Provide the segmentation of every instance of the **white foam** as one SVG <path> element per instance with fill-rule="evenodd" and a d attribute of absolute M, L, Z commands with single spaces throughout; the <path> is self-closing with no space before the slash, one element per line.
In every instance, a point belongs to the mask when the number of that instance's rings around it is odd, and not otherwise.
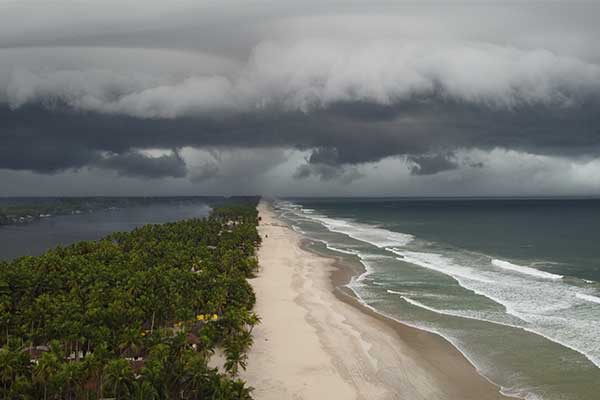
<path fill-rule="evenodd" d="M 358 253 L 359 257 L 364 260 L 376 260 L 389 259 L 393 257 L 379 254 L 365 253 Z"/>
<path fill-rule="evenodd" d="M 439 253 L 426 253 L 421 250 L 423 244 L 409 235 L 391 232 L 381 228 L 345 220 L 336 220 L 322 215 L 314 215 L 309 218 L 331 230 L 384 249 L 398 256 L 398 260 L 409 263 L 444 274 L 454 279 L 462 287 L 473 293 L 486 297 L 501 307 L 496 308 L 492 303 L 487 303 L 488 311 L 466 309 L 462 310 L 436 310 L 431 307 L 431 311 L 504 325 L 517 327 L 536 334 L 583 354 L 600 368 L 600 326 L 597 322 L 599 318 L 595 311 L 595 307 L 577 307 L 583 300 L 592 302 L 591 298 L 582 298 L 579 289 L 560 276 L 528 267 L 512 264 L 502 260 L 490 263 L 491 258 L 485 255 L 471 253 L 463 250 L 442 248 Z M 378 270 L 378 263 L 366 260 L 358 254 L 360 261 L 365 267 L 365 272 L 347 285 L 361 298 L 357 291 L 363 284 L 359 283 L 367 276 Z M 299 218 L 308 216 L 294 211 Z M 465 296 L 473 295 L 465 292 Z M 441 332 L 437 328 L 432 331 Z"/>
<path fill-rule="evenodd" d="M 411 305 L 424 309 L 437 314 L 468 319 L 485 322 L 492 323 L 498 325 L 506 326 L 519 329 L 524 329 L 523 327 L 516 324 L 517 320 L 513 323 L 506 321 L 500 321 L 487 318 L 483 315 L 474 315 L 466 310 L 443 310 L 428 306 L 416 300 L 410 298 L 406 296 L 402 295 L 401 298 Z"/>
<path fill-rule="evenodd" d="M 410 304 L 414 306 L 422 308 L 432 312 L 444 315 L 454 315 L 428 306 L 422 303 L 405 296 L 401 296 L 401 298 Z"/>
<path fill-rule="evenodd" d="M 368 253 L 363 253 L 353 249 L 343 248 L 338 247 L 330 245 L 327 241 L 321 240 L 329 250 L 337 252 L 344 254 L 357 256 L 361 260 L 365 261 L 382 259 L 389 258 L 388 256 L 376 254 Z"/>
<path fill-rule="evenodd" d="M 358 251 L 342 249 L 337 247 L 332 246 L 327 243 L 326 242 L 326 247 L 330 250 L 341 253 L 349 255 L 359 255 Z"/>
<path fill-rule="evenodd" d="M 366 302 L 354 288 L 351 288 L 357 297 L 360 304 L 372 311 L 389 319 L 410 327 L 426 331 L 438 335 L 442 337 L 452 344 L 477 370 L 486 380 L 493 384 L 496 384 L 485 376 L 480 369 L 475 361 L 468 352 L 466 352 L 460 342 L 456 340 L 453 336 L 449 335 L 444 332 L 429 325 L 417 324 L 399 319 L 387 313 L 382 312 Z M 516 397 L 508 393 L 504 387 L 501 387 L 500 392 L 510 397 Z"/>
<path fill-rule="evenodd" d="M 399 246 L 403 246 L 409 243 L 413 240 L 413 236 L 405 233 L 394 232 L 371 225 L 340 219 L 334 219 L 323 216 L 311 215 L 306 215 L 310 218 L 320 223 L 330 231 L 344 234 L 354 239 L 368 243 L 380 248 Z"/>
<path fill-rule="evenodd" d="M 390 289 L 386 290 L 387 293 L 394 294 L 402 295 L 405 293 L 396 291 L 392 290 L 388 290 Z"/>
<path fill-rule="evenodd" d="M 583 355 L 589 360 L 597 366 L 600 367 L 600 366 L 593 356 L 567 343 L 561 341 L 552 336 L 530 327 L 512 323 L 502 322 L 480 316 L 471 315 L 461 312 L 446 310 L 442 310 L 431 307 L 405 296 L 401 296 L 402 299 L 412 305 L 438 314 L 475 320 L 501 325 L 523 330 L 543 337 L 555 343 L 562 345 Z"/>
<path fill-rule="evenodd" d="M 517 265 L 503 260 L 496 259 L 492 259 L 492 264 L 500 268 L 540 278 L 556 280 L 564 278 L 562 275 L 554 274 L 539 270 L 534 268 Z"/>
<path fill-rule="evenodd" d="M 400 252 L 396 250 L 391 249 L 389 250 L 394 253 L 403 257 L 397 260 L 407 262 L 448 275 L 474 281 L 486 283 L 492 283 L 492 281 L 482 276 L 471 268 L 457 265 L 447 258 L 439 254 L 409 251 Z"/>
<path fill-rule="evenodd" d="M 304 235 L 306 232 L 301 229 L 296 225 L 292 224 L 291 226 L 293 230 L 300 234 Z"/>
<path fill-rule="evenodd" d="M 403 252 L 399 249 L 391 247 L 388 247 L 384 249 L 397 255 L 402 257 L 404 256 Z"/>
<path fill-rule="evenodd" d="M 365 270 L 362 274 L 357 277 L 352 281 L 351 281 L 350 285 L 354 283 L 359 283 L 363 281 L 366 277 L 373 273 L 373 269 L 371 265 L 366 261 L 362 259 L 360 259 L 360 263 L 364 266 Z"/>
<path fill-rule="evenodd" d="M 591 302 L 600 304 L 600 297 L 598 297 L 591 295 L 579 293 L 577 293 L 576 296 L 577 298 Z"/>
<path fill-rule="evenodd" d="M 505 307 L 506 313 L 518 319 L 497 318 L 501 315 L 484 317 L 479 313 L 467 310 L 460 313 L 438 310 L 428 307 L 430 311 L 439 313 L 489 322 L 523 329 L 583 354 L 588 359 L 600 368 L 600 347 L 596 338 L 600 331 L 600 326 L 586 319 L 579 320 L 571 314 L 573 305 L 577 304 L 576 295 L 572 291 L 572 287 L 559 279 L 531 279 L 531 274 L 508 275 L 503 273 L 473 268 L 454 263 L 451 259 L 440 254 L 403 251 L 396 249 L 387 249 L 404 257 L 399 260 L 437 271 L 451 276 L 463 287 L 488 298 Z"/>

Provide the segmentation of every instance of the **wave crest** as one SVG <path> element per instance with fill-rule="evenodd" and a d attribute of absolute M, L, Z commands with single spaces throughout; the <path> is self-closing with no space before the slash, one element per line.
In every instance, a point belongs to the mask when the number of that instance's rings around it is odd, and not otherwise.
<path fill-rule="evenodd" d="M 563 278 L 563 275 L 554 274 L 529 267 L 517 265 L 506 261 L 497 259 L 493 259 L 492 262 L 493 265 L 503 269 L 540 278 L 547 279 L 558 280 Z"/>

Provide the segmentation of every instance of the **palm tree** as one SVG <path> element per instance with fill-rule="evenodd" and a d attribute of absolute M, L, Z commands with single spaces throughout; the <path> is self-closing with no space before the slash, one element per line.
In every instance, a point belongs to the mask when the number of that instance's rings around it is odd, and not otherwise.
<path fill-rule="evenodd" d="M 214 391 L 211 398 L 221 400 L 233 399 L 242 400 L 252 400 L 251 393 L 253 389 L 246 386 L 244 381 L 238 379 L 234 380 L 221 376 L 217 376 L 216 382 L 214 382 L 212 386 Z"/>
<path fill-rule="evenodd" d="M 132 390 L 132 394 L 133 394 L 132 398 L 138 400 L 153 400 L 162 399 L 159 393 L 156 389 L 151 383 L 144 379 L 138 379 L 133 382 Z"/>
<path fill-rule="evenodd" d="M 97 398 L 103 398 L 103 383 L 104 371 L 109 355 L 106 345 L 102 343 L 102 345 L 97 346 L 91 354 L 85 357 L 84 362 L 86 365 L 86 370 L 88 373 L 88 379 L 92 380 L 94 384 Z"/>
<path fill-rule="evenodd" d="M 120 340 L 119 349 L 121 355 L 129 355 L 133 357 L 137 357 L 141 352 L 143 348 L 143 342 L 142 337 L 140 333 L 142 329 L 131 328 L 127 328 L 123 333 Z"/>
<path fill-rule="evenodd" d="M 65 394 L 67 399 L 76 398 L 83 382 L 84 375 L 83 364 L 82 362 L 72 361 L 62 363 L 58 377 L 61 384 L 61 392 Z"/>
<path fill-rule="evenodd" d="M 168 373 L 168 368 L 162 361 L 157 359 L 158 360 L 152 360 L 145 362 L 144 367 L 141 372 L 141 380 L 147 383 L 152 389 L 156 394 L 157 398 L 166 398 L 167 396 L 168 390 L 166 386 L 167 384 L 165 375 Z"/>
<path fill-rule="evenodd" d="M 8 398 L 8 391 L 11 384 L 14 378 L 16 369 L 14 355 L 12 351 L 6 346 L 0 349 L 0 381 L 2 381 L 4 392 L 5 398 Z"/>
<path fill-rule="evenodd" d="M 190 398 L 202 398 L 201 394 L 201 390 L 208 387 L 210 382 L 210 371 L 208 368 L 205 358 L 199 355 L 194 354 L 185 364 L 184 375 L 181 377 L 180 384 L 185 393 L 188 393 Z"/>
<path fill-rule="evenodd" d="M 240 400 L 252 400 L 251 393 L 254 388 L 246 386 L 245 382 L 241 380 L 237 379 L 231 383 L 230 389 L 233 396 L 230 397 Z"/>
<path fill-rule="evenodd" d="M 225 344 L 226 361 L 224 366 L 231 376 L 238 376 L 239 368 L 246 369 L 247 363 L 247 351 L 251 346 L 253 342 L 253 339 L 250 332 L 243 330 L 242 332 L 230 337 L 226 339 Z"/>
<path fill-rule="evenodd" d="M 126 398 L 130 397 L 132 389 L 132 383 L 134 379 L 133 371 L 128 361 L 123 359 L 116 359 L 109 361 L 105 368 L 106 384 L 118 400 L 123 394 Z"/>
<path fill-rule="evenodd" d="M 109 395 L 124 398 L 199 398 L 226 399 L 246 396 L 247 388 L 234 378 L 240 368 L 244 368 L 251 339 L 251 332 L 258 319 L 251 311 L 255 302 L 255 296 L 247 279 L 256 267 L 255 251 L 259 238 L 256 230 L 257 214 L 254 206 L 217 206 L 211 218 L 144 227 L 133 232 L 116 234 L 100 242 L 87 242 L 48 251 L 44 255 L 0 263 L 0 347 L 0 385 L 0 397 L 12 398 L 31 395 L 44 400 L 72 397 L 85 397 L 81 387 L 93 398 L 103 398 L 103 387 Z M 216 345 L 226 349 L 229 374 L 224 375 L 206 365 Z M 34 366 L 30 359 L 35 355 L 22 351 L 23 343 L 47 343 L 56 340 Z M 200 324 L 189 326 L 194 316 L 207 313 L 216 315 Z M 133 364 L 123 357 L 134 355 L 148 355 L 143 362 Z M 193 328 L 195 350 L 186 335 Z M 182 321 L 182 329 L 171 329 L 175 321 Z M 189 268 L 200 264 L 194 271 Z"/>
<path fill-rule="evenodd" d="M 57 373 L 59 369 L 61 360 L 57 357 L 56 353 L 52 352 L 44 352 L 33 369 L 33 382 L 43 386 L 43 396 L 44 400 L 48 399 L 47 398 L 48 386 L 49 384 Z"/>
<path fill-rule="evenodd" d="M 28 374 L 30 363 L 29 355 L 19 346 L 12 346 L 6 345 L 0 349 L 0 380 L 2 383 L 5 397 L 8 398 L 8 394 L 14 387 L 15 382 L 23 380 Z"/>

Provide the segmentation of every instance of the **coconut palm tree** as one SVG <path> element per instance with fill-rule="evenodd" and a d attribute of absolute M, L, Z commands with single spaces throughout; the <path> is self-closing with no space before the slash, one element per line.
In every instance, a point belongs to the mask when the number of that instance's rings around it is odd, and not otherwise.
<path fill-rule="evenodd" d="M 4 347 L 0 349 L 0 380 L 3 386 L 4 396 L 6 398 L 8 398 L 9 389 L 11 384 L 14 379 L 16 371 L 14 352 L 9 349 L 8 346 L 4 346 Z"/>
<path fill-rule="evenodd" d="M 62 362 L 57 377 L 60 383 L 62 398 L 71 399 L 76 398 L 81 389 L 82 384 L 84 383 L 85 373 L 83 368 L 84 364 L 82 362 L 74 361 L 66 362 Z"/>
<path fill-rule="evenodd" d="M 185 364 L 184 373 L 180 380 L 180 384 L 182 389 L 187 396 L 185 398 L 202 398 L 202 391 L 210 386 L 211 374 L 212 371 L 208 368 L 206 361 L 202 356 L 195 354 L 189 358 Z"/>
<path fill-rule="evenodd" d="M 133 371 L 128 361 L 123 359 L 113 359 L 106 364 L 104 372 L 106 381 L 105 382 L 107 389 L 115 396 L 117 400 L 120 398 L 129 398 L 132 392 L 132 383 L 134 379 Z"/>
<path fill-rule="evenodd" d="M 86 365 L 85 369 L 87 372 L 87 378 L 93 382 L 93 388 L 95 388 L 97 398 L 103 398 L 103 388 L 104 370 L 109 358 L 109 353 L 105 344 L 101 344 L 96 347 L 92 353 L 85 357 L 84 362 Z"/>
<path fill-rule="evenodd" d="M 43 398 L 46 400 L 48 396 L 48 387 L 60 369 L 61 360 L 55 352 L 44 352 L 33 369 L 33 382 L 43 387 Z"/>
<path fill-rule="evenodd" d="M 141 329 L 134 327 L 125 329 L 120 338 L 119 349 L 121 355 L 127 355 L 132 357 L 136 357 L 140 355 L 143 348 L 143 338 L 141 335 Z"/>
<path fill-rule="evenodd" d="M 244 396 L 245 386 L 234 379 L 239 369 L 245 367 L 246 353 L 251 343 L 251 329 L 259 320 L 251 312 L 256 298 L 247 279 L 256 268 L 255 250 L 258 242 L 256 202 L 245 205 L 225 206 L 215 205 L 212 217 L 159 225 L 145 226 L 128 233 L 116 233 L 98 242 L 84 242 L 50 250 L 44 254 L 0 263 L 0 344 L 5 344 L 0 350 L 0 398 L 21 398 L 25 396 L 47 399 L 83 397 L 82 387 L 95 398 L 103 398 L 105 388 L 109 395 L 124 398 L 196 398 L 229 399 Z M 217 346 L 224 348 L 227 356 L 229 375 L 207 367 L 207 361 Z M 35 364 L 29 359 L 35 355 L 20 350 L 24 343 L 50 343 L 50 349 Z M 143 354 L 149 356 L 134 365 L 124 358 Z M 193 333 L 194 350 L 191 345 L 189 333 Z M 199 314 L 203 316 L 201 323 L 195 320 Z"/>
<path fill-rule="evenodd" d="M 139 400 L 157 400 L 162 398 L 159 393 L 153 385 L 148 381 L 144 379 L 138 379 L 133 382 L 132 389 L 132 399 Z"/>

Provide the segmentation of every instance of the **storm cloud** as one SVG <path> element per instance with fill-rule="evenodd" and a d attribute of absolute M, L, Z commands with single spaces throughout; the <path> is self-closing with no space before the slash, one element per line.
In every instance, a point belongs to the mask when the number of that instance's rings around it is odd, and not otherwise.
<path fill-rule="evenodd" d="M 455 169 L 459 167 L 452 154 L 435 154 L 432 155 L 409 156 L 408 159 L 413 164 L 410 168 L 411 173 L 415 175 L 431 175 L 443 171 Z"/>
<path fill-rule="evenodd" d="M 179 154 L 177 150 L 173 150 L 170 154 L 166 154 L 154 157 L 143 154 L 139 152 L 131 151 L 119 154 L 106 154 L 100 157 L 94 164 L 100 167 L 115 170 L 119 175 L 137 177 L 161 178 L 162 177 L 183 177 L 187 175 L 187 167 L 185 162 Z"/>
<path fill-rule="evenodd" d="M 494 165 L 485 159 L 467 160 L 459 155 L 480 151 L 484 154 L 523 154 L 577 162 L 596 158 L 600 149 L 600 50 L 595 43 L 600 31 L 592 15 L 600 13 L 599 4 L 530 6 L 485 3 L 402 4 L 352 2 L 327 4 L 286 2 L 201 4 L 182 2 L 176 7 L 153 1 L 141 3 L 129 14 L 113 1 L 74 6 L 60 1 L 39 19 L 31 3 L 0 3 L 0 121 L 0 169 L 51 175 L 88 168 L 115 171 L 118 176 L 145 179 L 182 178 L 194 185 L 219 180 L 233 183 L 236 174 L 261 175 L 285 163 L 295 163 L 285 169 L 291 181 L 363 185 L 369 170 L 391 158 L 402 161 L 405 172 L 419 179 L 450 171 L 469 175 L 474 166 Z M 303 156 L 290 159 L 290 151 Z"/>

